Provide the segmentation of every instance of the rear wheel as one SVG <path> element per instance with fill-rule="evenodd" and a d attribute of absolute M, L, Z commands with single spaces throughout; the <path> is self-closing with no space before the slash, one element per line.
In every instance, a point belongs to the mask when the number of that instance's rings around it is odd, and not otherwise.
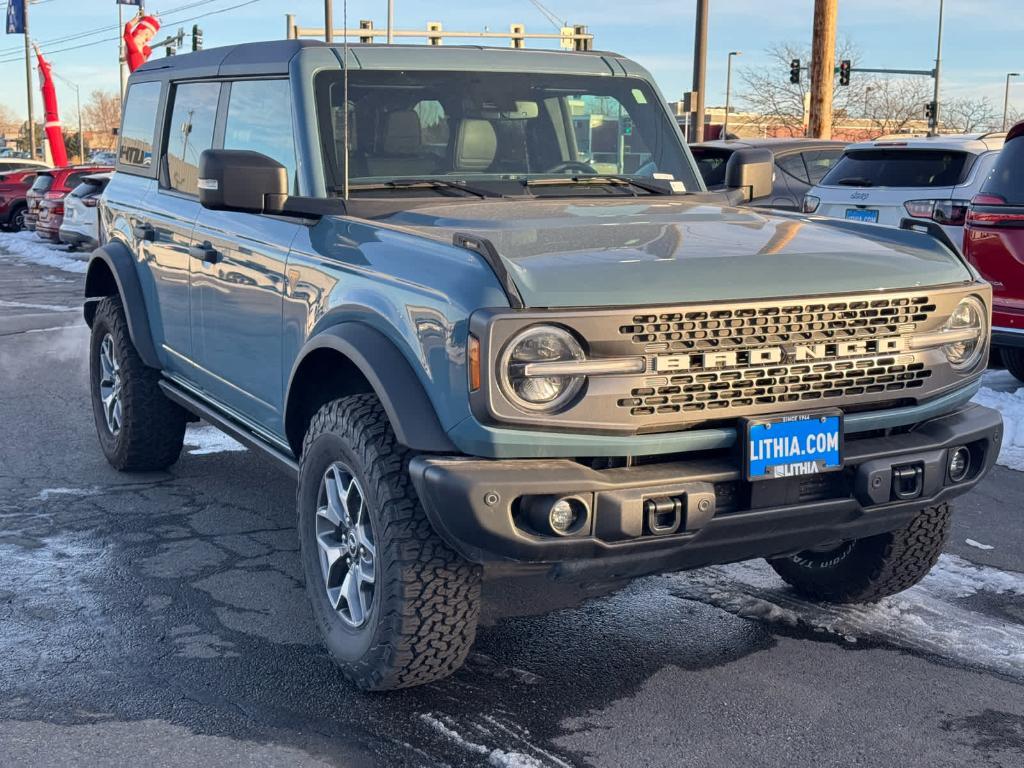
<path fill-rule="evenodd" d="M 7 229 L 12 232 L 22 231 L 25 227 L 25 219 L 26 209 L 25 205 L 18 205 L 12 212 L 8 220 Z"/>
<path fill-rule="evenodd" d="M 178 460 L 183 444 L 187 416 L 184 410 L 166 398 L 159 386 L 160 372 L 145 365 L 132 344 L 120 297 L 107 297 L 99 302 L 93 321 L 90 349 L 90 384 L 95 421 L 101 447 L 108 461 L 114 468 L 124 471 L 147 471 L 164 469 Z"/>
<path fill-rule="evenodd" d="M 1024 348 L 1001 348 L 1000 353 L 1004 364 L 1009 372 L 1020 381 L 1024 383 Z"/>
<path fill-rule="evenodd" d="M 363 689 L 384 690 L 420 685 L 451 675 L 463 664 L 474 641 L 480 603 L 481 568 L 463 559 L 437 535 L 424 512 L 408 475 L 409 452 L 398 444 L 380 402 L 371 395 L 355 395 L 327 403 L 315 416 L 307 432 L 301 457 L 297 499 L 301 560 L 314 618 L 325 644 L 344 675 Z"/>
<path fill-rule="evenodd" d="M 872 602 L 898 593 L 918 583 L 929 571 L 938 559 L 949 533 L 952 509 L 947 503 L 922 509 L 905 527 L 892 532 L 850 541 L 828 550 L 808 550 L 789 557 L 769 560 L 770 564 L 783 579 L 803 595 L 816 600 L 840 603 Z"/>

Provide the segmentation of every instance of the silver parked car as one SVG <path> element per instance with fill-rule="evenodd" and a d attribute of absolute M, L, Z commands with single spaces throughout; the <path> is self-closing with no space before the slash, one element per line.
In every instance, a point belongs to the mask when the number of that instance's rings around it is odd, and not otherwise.
<path fill-rule="evenodd" d="M 64 217 L 59 230 L 59 235 L 61 242 L 88 250 L 95 249 L 98 245 L 97 206 L 102 193 L 113 174 L 109 172 L 85 176 L 80 183 L 64 200 Z"/>

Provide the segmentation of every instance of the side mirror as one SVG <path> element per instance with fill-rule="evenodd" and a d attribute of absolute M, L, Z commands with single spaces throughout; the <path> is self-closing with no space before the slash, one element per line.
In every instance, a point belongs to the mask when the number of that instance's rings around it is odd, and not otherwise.
<path fill-rule="evenodd" d="M 248 150 L 209 149 L 202 152 L 199 159 L 198 174 L 198 194 L 201 205 L 212 210 L 227 210 L 254 213 L 278 213 L 282 211 L 288 196 L 288 174 L 284 166 L 266 155 Z"/>
<path fill-rule="evenodd" d="M 730 189 L 738 189 L 743 190 L 746 202 L 771 195 L 774 184 L 774 154 L 767 148 L 745 148 L 734 151 L 727 161 L 725 177 L 725 186 Z"/>

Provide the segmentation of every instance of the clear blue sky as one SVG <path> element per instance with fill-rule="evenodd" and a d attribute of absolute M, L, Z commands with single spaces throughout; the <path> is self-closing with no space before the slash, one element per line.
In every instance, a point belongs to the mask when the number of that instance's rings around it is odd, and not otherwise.
<path fill-rule="evenodd" d="M 695 0 L 541 0 L 557 17 L 589 26 L 597 46 L 633 57 L 652 71 L 667 98 L 674 99 L 690 85 Z M 943 96 L 986 95 L 1001 107 L 1003 80 L 1007 71 L 1023 71 L 1024 0 L 946 0 Z M 82 85 L 83 95 L 95 88 L 117 90 L 117 10 L 113 0 L 42 0 L 31 7 L 31 34 L 50 53 L 56 72 Z M 773 42 L 810 43 L 813 0 L 710 0 L 708 104 L 724 103 L 726 52 L 743 50 L 737 67 L 765 65 L 764 47 Z M 934 59 L 938 0 L 840 0 L 839 31 L 861 48 L 864 66 L 929 69 Z M 146 10 L 161 14 L 167 32 L 198 23 L 204 28 L 206 47 L 283 37 L 286 11 L 294 12 L 301 26 L 322 25 L 323 0 L 259 0 L 233 9 L 245 0 L 150 0 Z M 511 21 L 524 23 L 529 31 L 552 31 L 552 25 L 529 0 L 447 0 L 395 0 L 396 26 L 422 28 L 428 20 L 440 20 L 448 30 L 506 30 Z M 25 112 L 24 63 L 19 57 L 22 36 L 8 36 L 0 42 L 0 101 L 22 117 Z M 348 13 L 351 27 L 361 18 L 373 19 L 377 27 L 385 26 L 386 0 L 350 0 Z M 69 116 L 74 100 L 66 84 L 57 83 L 63 111 Z M 1024 108 L 1024 78 L 1011 99 Z M 335 26 L 341 27 L 342 0 L 335 0 Z M 197 20 L 191 17 L 231 8 Z M 80 33 L 98 31 L 83 38 Z M 59 50 L 87 44 L 75 50 Z"/>

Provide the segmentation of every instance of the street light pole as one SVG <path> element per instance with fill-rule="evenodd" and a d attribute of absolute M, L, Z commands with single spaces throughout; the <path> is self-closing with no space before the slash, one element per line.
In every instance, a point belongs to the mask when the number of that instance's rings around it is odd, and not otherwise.
<path fill-rule="evenodd" d="M 726 93 L 725 108 L 725 114 L 723 124 L 722 139 L 728 139 L 728 126 L 730 110 L 731 84 L 731 73 L 733 57 L 742 55 L 742 51 L 732 51 L 728 53 Z"/>
<path fill-rule="evenodd" d="M 693 78 L 693 90 L 695 94 L 690 141 L 695 142 L 703 142 L 704 135 L 705 79 L 708 25 L 709 0 L 696 0 Z"/>
<path fill-rule="evenodd" d="M 325 42 L 329 43 L 333 43 L 333 0 L 324 0 L 325 32 Z"/>
<path fill-rule="evenodd" d="M 1006 78 L 1004 96 L 1004 105 L 1002 121 L 1002 131 L 1006 131 L 1007 127 L 1010 78 L 1019 75 L 1020 73 L 1013 72 L 1011 73 L 1007 73 Z"/>
<path fill-rule="evenodd" d="M 394 4 L 393 0 L 388 0 L 387 5 L 387 43 L 392 45 L 393 41 L 394 13 Z"/>
<path fill-rule="evenodd" d="M 24 37 L 27 98 L 28 133 L 31 160 L 36 160 L 36 145 L 34 115 L 34 107 L 29 28 L 29 2 L 25 2 L 23 6 Z"/>
<path fill-rule="evenodd" d="M 932 136 L 938 135 L 939 117 L 939 102 L 941 67 L 941 59 L 944 5 L 944 0 L 939 0 L 939 16 L 938 25 L 937 48 L 934 73 L 934 85 L 933 102 L 934 106 L 932 119 L 933 123 L 930 133 Z"/>

